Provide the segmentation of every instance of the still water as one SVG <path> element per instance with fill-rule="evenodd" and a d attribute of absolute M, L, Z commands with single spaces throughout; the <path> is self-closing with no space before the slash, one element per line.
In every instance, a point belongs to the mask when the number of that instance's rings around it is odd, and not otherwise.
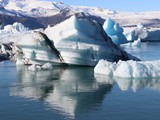
<path fill-rule="evenodd" d="M 27 66 L 18 66 L 16 67 L 14 63 L 8 61 L 0 63 L 0 120 L 98 120 L 158 120 L 160 117 L 160 78 L 148 79 L 133 79 L 111 78 L 101 75 L 94 75 L 92 67 L 54 67 L 54 69 L 50 71 L 42 71 L 34 72 L 28 71 Z M 143 43 L 142 48 L 124 48 L 130 53 L 136 55 L 140 58 L 144 60 L 154 60 L 160 59 L 160 43 L 148 43 L 150 44 Z"/>

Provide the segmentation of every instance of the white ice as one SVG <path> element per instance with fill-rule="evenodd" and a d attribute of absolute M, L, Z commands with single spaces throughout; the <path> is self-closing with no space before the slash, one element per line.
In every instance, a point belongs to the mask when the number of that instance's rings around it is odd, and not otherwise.
<path fill-rule="evenodd" d="M 0 31 L 2 33 L 14 33 L 28 31 L 29 29 L 29 28 L 24 26 L 23 24 L 16 22 L 14 23 L 12 24 L 14 25 L 8 25 L 4 26 L 4 29 Z"/>
<path fill-rule="evenodd" d="M 141 41 L 139 37 L 138 39 L 133 41 L 134 42 L 129 42 L 125 44 L 120 45 L 122 46 L 126 46 L 135 47 L 141 47 Z"/>
<path fill-rule="evenodd" d="M 152 61 L 135 61 L 131 60 L 127 61 L 121 61 L 121 60 L 117 63 L 114 62 L 114 63 L 109 62 L 105 60 L 100 60 L 94 69 L 94 72 L 97 74 L 104 74 L 106 75 L 119 77 L 126 78 L 149 78 L 160 77 L 160 60 Z"/>
<path fill-rule="evenodd" d="M 47 70 L 52 70 L 53 68 L 52 64 L 48 63 L 43 64 L 42 66 L 33 64 L 30 66 L 28 68 L 29 71 L 34 71 Z"/>
<path fill-rule="evenodd" d="M 52 64 L 48 63 L 45 63 L 41 68 L 44 70 L 49 70 L 53 69 L 53 68 Z"/>
<path fill-rule="evenodd" d="M 39 71 L 41 70 L 41 67 L 38 65 L 32 64 L 34 65 L 29 66 L 28 69 L 30 71 L 34 71 L 32 72 Z"/>
<path fill-rule="evenodd" d="M 137 38 L 144 39 L 148 36 L 148 32 L 147 29 L 142 25 L 144 24 L 138 24 L 136 28 L 131 31 L 130 32 L 126 31 L 125 35 L 128 41 L 133 41 L 139 39 Z"/>

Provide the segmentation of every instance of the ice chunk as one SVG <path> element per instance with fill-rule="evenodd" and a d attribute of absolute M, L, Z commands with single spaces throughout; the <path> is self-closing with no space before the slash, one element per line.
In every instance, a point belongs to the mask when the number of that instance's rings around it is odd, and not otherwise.
<path fill-rule="evenodd" d="M 103 60 L 100 60 L 94 70 L 96 72 L 94 73 L 99 73 L 109 75 L 113 75 L 112 65 L 114 65 L 112 63 L 102 59 Z"/>
<path fill-rule="evenodd" d="M 138 39 L 132 42 L 127 43 L 120 46 L 124 46 L 137 47 L 141 47 L 141 41 L 139 37 Z"/>
<path fill-rule="evenodd" d="M 158 28 L 151 28 L 147 29 L 148 36 L 142 40 L 147 41 L 159 41 L 160 39 L 160 28 L 156 27 Z"/>
<path fill-rule="evenodd" d="M 44 70 L 48 70 L 53 69 L 52 64 L 48 63 L 45 63 L 41 68 Z"/>
<path fill-rule="evenodd" d="M 2 44 L 1 43 L 1 48 L 2 54 L 6 54 L 7 53 L 4 45 Z"/>
<path fill-rule="evenodd" d="M 141 23 L 137 25 L 137 28 L 140 29 L 144 28 L 143 23 L 142 25 Z"/>
<path fill-rule="evenodd" d="M 139 37 L 138 39 L 133 42 L 132 45 L 133 46 L 141 47 L 139 46 L 141 46 L 141 41 Z"/>
<path fill-rule="evenodd" d="M 3 29 L 4 32 L 13 33 L 22 32 L 30 30 L 29 29 L 29 28 L 24 26 L 23 24 L 16 22 L 12 25 L 8 25 L 4 26 L 4 31 Z"/>
<path fill-rule="evenodd" d="M 114 35 L 118 32 L 114 29 L 115 22 L 109 18 L 107 18 L 103 25 L 103 27 L 106 33 L 110 36 L 110 35 Z"/>
<path fill-rule="evenodd" d="M 37 65 L 34 64 L 28 67 L 29 72 L 30 71 L 34 71 L 33 72 L 41 70 L 41 67 Z"/>
<path fill-rule="evenodd" d="M 123 44 L 128 42 L 127 41 L 127 40 L 123 33 L 123 28 L 120 27 L 118 23 L 114 24 L 116 23 L 111 19 L 109 18 L 108 17 L 104 23 L 103 27 L 105 31 L 108 35 L 110 38 L 111 36 L 112 41 L 117 45 Z"/>
<path fill-rule="evenodd" d="M 94 69 L 94 72 L 99 74 L 103 74 L 110 75 L 110 73 L 113 73 L 113 76 L 127 78 L 147 78 L 160 77 L 160 60 L 154 61 L 132 61 L 134 60 L 126 61 L 120 61 L 117 63 L 113 63 L 111 64 L 110 62 L 102 60 L 101 59 Z M 102 71 L 102 70 L 106 70 L 107 71 Z"/>
<path fill-rule="evenodd" d="M 127 40 L 132 41 L 139 39 L 137 38 L 144 39 L 148 36 L 148 32 L 146 28 L 141 24 L 138 24 L 137 27 L 130 32 L 125 34 L 125 35 L 127 39 Z"/>

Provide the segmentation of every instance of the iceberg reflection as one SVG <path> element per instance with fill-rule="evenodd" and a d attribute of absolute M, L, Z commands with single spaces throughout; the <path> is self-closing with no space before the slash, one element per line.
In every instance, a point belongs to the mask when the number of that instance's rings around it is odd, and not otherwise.
<path fill-rule="evenodd" d="M 126 91 L 130 89 L 132 89 L 135 93 L 138 90 L 143 89 L 141 88 L 156 90 L 160 90 L 160 78 L 141 78 L 137 79 L 131 78 L 126 78 L 112 77 L 104 75 L 95 74 L 95 75 L 97 82 L 101 83 L 102 84 L 112 84 L 112 85 L 116 83 L 122 91 Z"/>
<path fill-rule="evenodd" d="M 58 110 L 58 113 L 65 115 L 66 117 L 73 118 L 77 115 L 84 111 L 90 111 L 94 108 L 100 106 L 106 94 L 110 92 L 112 88 L 112 84 L 99 84 L 95 79 L 94 75 L 93 68 L 83 67 L 54 67 L 54 69 L 49 71 L 40 71 L 34 72 L 28 71 L 27 66 L 17 66 L 17 75 L 18 79 L 16 85 L 16 87 L 11 88 L 11 92 L 9 93 L 13 96 L 16 96 L 26 98 L 28 98 L 32 100 L 43 100 L 49 109 Z"/>
<path fill-rule="evenodd" d="M 156 90 L 160 90 L 160 79 L 158 78 L 149 78 L 135 79 L 128 79 L 118 78 L 113 79 L 116 81 L 120 88 L 120 89 L 124 91 L 125 90 L 131 89 L 136 92 L 138 90 L 143 88 Z"/>

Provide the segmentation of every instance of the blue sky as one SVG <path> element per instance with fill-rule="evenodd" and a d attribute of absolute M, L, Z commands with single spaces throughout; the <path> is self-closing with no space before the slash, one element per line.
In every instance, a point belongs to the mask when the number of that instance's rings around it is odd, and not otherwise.
<path fill-rule="evenodd" d="M 103 8 L 108 8 L 112 10 L 125 11 L 137 12 L 150 11 L 160 11 L 160 0 L 45 0 L 48 1 L 52 1 L 59 2 L 61 1 L 68 5 L 73 5 L 90 6 L 95 6 Z"/>

